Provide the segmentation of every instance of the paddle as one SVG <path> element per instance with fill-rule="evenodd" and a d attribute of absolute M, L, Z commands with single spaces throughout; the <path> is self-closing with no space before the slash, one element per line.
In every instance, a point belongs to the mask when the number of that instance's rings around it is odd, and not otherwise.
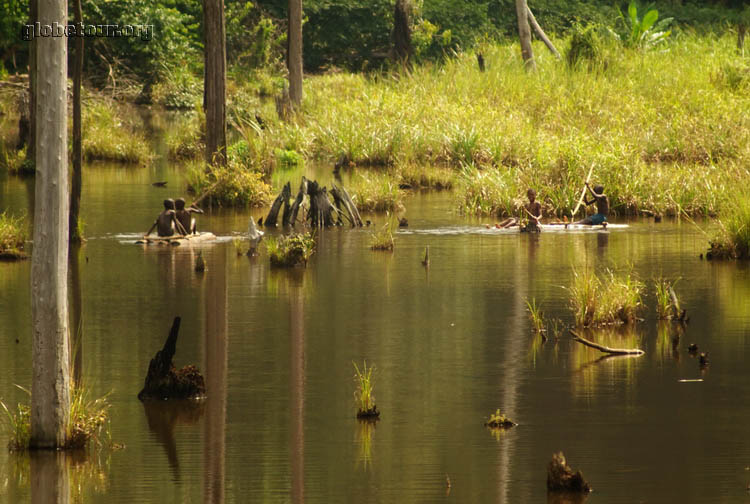
<path fill-rule="evenodd" d="M 594 167 L 593 163 L 585 180 L 581 195 L 575 208 L 572 213 L 571 220 L 575 217 L 576 214 L 583 202 L 584 202 L 588 183 L 592 174 Z"/>

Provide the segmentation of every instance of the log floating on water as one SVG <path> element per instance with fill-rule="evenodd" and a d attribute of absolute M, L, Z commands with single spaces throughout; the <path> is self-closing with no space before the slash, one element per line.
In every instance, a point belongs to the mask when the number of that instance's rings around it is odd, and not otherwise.
<path fill-rule="evenodd" d="M 641 355 L 645 353 L 642 349 L 628 349 L 610 348 L 596 343 L 586 339 L 582 337 L 572 330 L 569 331 L 574 336 L 574 340 L 585 345 L 603 352 L 615 355 Z"/>

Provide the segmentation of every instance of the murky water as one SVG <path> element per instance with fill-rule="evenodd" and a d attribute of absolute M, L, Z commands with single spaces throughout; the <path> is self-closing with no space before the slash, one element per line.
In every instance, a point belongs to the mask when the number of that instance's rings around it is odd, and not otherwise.
<path fill-rule="evenodd" d="M 332 229 L 319 233 L 318 248 L 306 270 L 272 270 L 265 255 L 252 259 L 237 256 L 229 238 L 245 230 L 250 212 L 221 210 L 199 217 L 199 226 L 228 239 L 203 247 L 209 270 L 202 275 L 193 272 L 194 250 L 187 247 L 140 247 L 128 241 L 151 225 L 163 198 L 181 196 L 181 174 L 162 163 L 148 168 L 90 165 L 84 175 L 83 215 L 89 240 L 77 254 L 83 329 L 77 345 L 83 378 L 95 395 L 111 394 L 113 439 L 127 447 L 82 461 L 57 462 L 55 466 L 0 451 L 0 502 L 68 500 L 43 493 L 49 491 L 87 502 L 545 502 L 546 466 L 554 451 L 563 450 L 574 468 L 581 469 L 594 488 L 589 502 L 745 502 L 750 476 L 750 442 L 746 435 L 750 390 L 750 269 L 745 265 L 700 261 L 706 238 L 690 224 L 631 221 L 607 231 L 553 232 L 532 236 L 485 229 L 482 221 L 455 215 L 450 193 L 415 194 L 406 200 L 409 229 L 398 232 L 394 254 L 369 251 L 369 230 Z M 606 359 L 563 336 L 543 344 L 531 334 L 524 300 L 535 298 L 549 315 L 571 322 L 566 296 L 574 268 L 631 268 L 649 285 L 643 322 L 616 339 L 645 349 L 644 357 Z M 11 404 L 27 398 L 14 384 L 31 385 L 29 262 L 0 263 L 0 397 Z M 142 405 L 137 399 L 150 358 L 161 348 L 175 315 L 183 317 L 175 364 L 197 363 L 206 376 L 210 395 L 202 406 Z M 682 278 L 676 287 L 692 319 L 675 348 L 671 329 L 656 323 L 651 278 Z M 375 396 L 383 417 L 374 427 L 356 422 L 352 360 L 376 365 Z M 0 178 L 0 208 L 25 209 L 34 195 L 30 181 Z M 496 437 L 482 426 L 487 416 L 498 408 L 521 425 Z M 686 347 L 693 342 L 710 352 L 710 366 L 703 374 Z M 426 271 L 419 261 L 428 245 L 432 265 Z M 156 180 L 168 180 L 167 189 L 151 187 Z M 290 172 L 293 187 L 300 173 Z"/>

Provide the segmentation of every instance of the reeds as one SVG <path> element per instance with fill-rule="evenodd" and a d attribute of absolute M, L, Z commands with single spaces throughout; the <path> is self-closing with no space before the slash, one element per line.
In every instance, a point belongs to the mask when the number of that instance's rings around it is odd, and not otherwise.
<path fill-rule="evenodd" d="M 227 167 L 212 166 L 207 171 L 203 162 L 198 162 L 191 165 L 188 169 L 186 175 L 189 190 L 197 196 L 208 192 L 207 202 L 212 206 L 233 207 L 257 207 L 265 205 L 271 199 L 271 186 L 264 181 L 262 174 L 230 163 Z"/>
<path fill-rule="evenodd" d="M 392 229 L 394 225 L 391 218 L 387 218 L 385 224 L 380 229 L 375 232 L 371 233 L 370 242 L 370 247 L 372 250 L 387 251 L 393 251 L 394 247 L 394 242 Z"/>
<path fill-rule="evenodd" d="M 153 155 L 143 132 L 137 129 L 135 122 L 128 117 L 133 114 L 112 100 L 101 98 L 86 101 L 82 107 L 83 115 L 82 147 L 84 158 L 88 160 L 102 160 L 129 163 L 142 163 L 151 159 Z"/>
<path fill-rule="evenodd" d="M 358 406 L 357 418 L 377 417 L 379 414 L 373 393 L 373 382 L 372 378 L 375 367 L 373 366 L 368 367 L 366 361 L 364 361 L 361 371 L 358 365 L 354 361 L 355 374 L 354 378 L 357 385 L 354 396 Z"/>
<path fill-rule="evenodd" d="M 403 209 L 403 196 L 397 177 L 387 172 L 365 171 L 359 171 L 352 176 L 348 189 L 353 201 L 360 212 L 376 212 L 397 211 Z"/>
<path fill-rule="evenodd" d="M 527 298 L 526 303 L 529 314 L 529 318 L 531 322 L 533 331 L 538 334 L 544 334 L 546 331 L 543 313 L 542 314 L 541 307 L 537 305 L 535 299 L 532 298 L 530 302 Z"/>
<path fill-rule="evenodd" d="M 710 248 L 707 254 L 708 258 L 750 259 L 750 194 L 737 194 L 726 206 L 722 217 L 719 221 L 719 230 L 709 244 Z"/>
<path fill-rule="evenodd" d="M 271 266 L 278 267 L 283 267 L 306 266 L 309 259 L 314 252 L 315 245 L 314 236 L 310 233 L 305 233 L 279 237 L 267 236 L 265 242 L 270 261 Z"/>
<path fill-rule="evenodd" d="M 571 306 L 573 310 L 576 327 L 590 327 L 633 322 L 637 319 L 637 312 L 641 305 L 641 296 L 643 289 L 643 284 L 635 279 L 632 272 L 618 275 L 608 270 L 601 278 L 590 270 L 585 269 L 581 272 L 575 270 L 573 284 L 569 289 Z"/>
<path fill-rule="evenodd" d="M 13 260 L 26 258 L 26 255 L 23 249 L 27 234 L 25 229 L 23 217 L 14 217 L 6 211 L 0 214 L 0 259 Z"/>

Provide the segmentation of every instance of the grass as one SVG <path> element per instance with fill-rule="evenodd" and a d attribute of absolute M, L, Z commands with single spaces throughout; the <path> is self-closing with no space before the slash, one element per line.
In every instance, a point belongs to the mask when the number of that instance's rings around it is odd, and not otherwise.
<path fill-rule="evenodd" d="M 738 194 L 734 200 L 727 204 L 722 216 L 719 221 L 719 229 L 709 244 L 708 258 L 735 259 L 750 259 L 750 194 Z"/>
<path fill-rule="evenodd" d="M 15 217 L 5 212 L 0 213 L 0 259 L 13 260 L 27 258 L 26 254 L 23 249 L 27 236 L 24 224 L 24 217 Z"/>
<path fill-rule="evenodd" d="M 230 161 L 227 167 L 213 166 L 207 170 L 204 162 L 196 162 L 189 166 L 186 173 L 186 177 L 189 191 L 198 196 L 208 192 L 211 195 L 206 198 L 211 206 L 228 207 L 259 207 L 268 203 L 271 197 L 271 186 L 263 180 L 263 175 L 255 171 L 238 166 Z"/>
<path fill-rule="evenodd" d="M 310 232 L 302 234 L 294 234 L 289 236 L 275 237 L 271 236 L 266 238 L 265 242 L 271 265 L 277 267 L 283 267 L 306 266 L 309 259 L 314 252 L 315 246 L 314 236 Z"/>
<path fill-rule="evenodd" d="M 66 442 L 62 449 L 69 450 L 87 449 L 91 443 L 101 446 L 106 443 L 112 445 L 109 430 L 109 411 L 110 405 L 106 396 L 95 399 L 90 398 L 88 389 L 85 385 L 71 386 L 71 401 L 68 421 L 66 428 Z M 25 451 L 29 449 L 31 436 L 31 420 L 30 407 L 26 404 L 19 403 L 15 411 L 11 410 L 4 402 L 0 401 L 0 405 L 5 411 L 6 426 L 10 437 L 8 446 L 11 451 Z M 23 390 L 30 396 L 30 391 L 19 386 Z"/>
<path fill-rule="evenodd" d="M 372 250 L 389 251 L 393 252 L 394 246 L 394 242 L 392 229 L 394 225 L 391 219 L 387 218 L 385 224 L 377 231 L 372 233 L 370 239 L 370 247 Z"/>
<path fill-rule="evenodd" d="M 456 186 L 458 179 L 457 171 L 449 166 L 443 165 L 420 165 L 409 163 L 398 168 L 399 186 L 407 186 L 414 189 L 451 189 Z"/>
<path fill-rule="evenodd" d="M 538 334 L 542 334 L 546 332 L 544 321 L 544 317 L 540 306 L 537 306 L 535 299 L 530 300 L 532 301 L 526 300 L 527 308 L 529 312 L 529 318 L 532 324 L 533 331 Z"/>
<path fill-rule="evenodd" d="M 368 367 L 365 360 L 361 370 L 354 361 L 353 364 L 356 372 L 354 379 L 357 384 L 357 388 L 355 392 L 355 397 L 358 407 L 357 417 L 378 416 L 378 412 L 373 393 L 373 384 L 372 377 L 375 367 L 373 366 Z"/>
<path fill-rule="evenodd" d="M 397 177 L 388 172 L 366 171 L 358 171 L 351 178 L 348 189 L 350 196 L 360 212 L 382 212 L 403 210 L 403 194 L 399 187 L 399 183 Z"/>
<path fill-rule="evenodd" d="M 643 289 L 643 284 L 634 278 L 632 271 L 618 276 L 610 270 L 600 277 L 587 268 L 580 272 L 575 270 L 573 285 L 569 289 L 571 306 L 573 310 L 576 326 L 581 327 L 593 327 L 614 324 L 635 322 L 637 318 L 637 312 L 641 305 L 641 296 Z"/>
<path fill-rule="evenodd" d="M 135 119 L 130 119 L 136 115 L 119 105 L 113 100 L 98 97 L 86 101 L 82 107 L 83 122 L 82 141 L 83 157 L 88 160 L 102 160 L 129 163 L 143 163 L 152 159 L 153 155 L 145 135 L 139 128 Z M 69 133 L 69 141 L 72 141 L 72 133 Z M 72 121 L 68 124 L 72 129 Z"/>
<path fill-rule="evenodd" d="M 485 426 L 494 429 L 503 428 L 507 428 L 515 426 L 516 424 L 503 414 L 501 414 L 500 409 L 497 409 L 495 413 L 491 414 L 488 420 L 485 424 Z"/>

